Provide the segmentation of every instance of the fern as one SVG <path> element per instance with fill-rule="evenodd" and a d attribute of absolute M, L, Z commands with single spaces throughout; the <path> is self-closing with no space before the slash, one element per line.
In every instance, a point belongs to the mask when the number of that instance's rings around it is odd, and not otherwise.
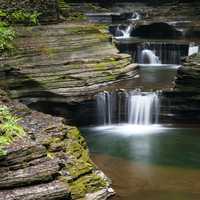
<path fill-rule="evenodd" d="M 21 119 L 11 114 L 11 113 L 8 107 L 3 105 L 1 105 L 0 108 L 0 157 L 6 155 L 5 147 L 11 143 L 14 142 L 15 139 L 19 137 L 22 138 L 24 135 L 25 137 L 25 132 L 23 128 L 18 124 L 18 121 Z"/>

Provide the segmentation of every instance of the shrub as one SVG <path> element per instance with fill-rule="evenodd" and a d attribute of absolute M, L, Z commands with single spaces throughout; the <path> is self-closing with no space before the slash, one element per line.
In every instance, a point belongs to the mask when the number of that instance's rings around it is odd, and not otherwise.
<path fill-rule="evenodd" d="M 38 18 L 41 14 L 36 11 L 30 12 L 29 12 L 22 10 L 17 10 L 7 15 L 8 17 L 8 21 L 13 24 L 20 23 L 24 24 L 37 25 L 39 23 Z"/>
<path fill-rule="evenodd" d="M 18 123 L 19 118 L 15 117 L 17 116 L 12 115 L 8 107 L 3 105 L 1 105 L 0 108 L 0 157 L 6 155 L 6 152 L 4 148 L 9 144 L 13 142 L 17 137 L 22 137 L 26 134 L 25 133 L 23 129 Z"/>
<path fill-rule="evenodd" d="M 9 27 L 8 27 L 6 23 L 2 22 L 0 22 L 0 53 L 1 53 L 6 50 L 10 50 L 12 47 L 13 49 L 12 42 L 14 40 L 15 36 L 15 32 Z"/>

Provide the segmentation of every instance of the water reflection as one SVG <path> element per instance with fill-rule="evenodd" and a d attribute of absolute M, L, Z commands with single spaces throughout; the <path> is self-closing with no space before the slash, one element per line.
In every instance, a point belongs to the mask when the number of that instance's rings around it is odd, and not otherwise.
<path fill-rule="evenodd" d="M 200 137 L 198 128 L 169 128 L 157 126 L 143 126 L 145 127 L 126 125 L 122 125 L 120 126 L 112 126 L 96 128 L 87 128 L 81 129 L 86 138 L 89 145 L 90 149 L 93 153 L 97 153 L 109 155 L 135 161 L 142 163 L 151 164 L 171 166 L 177 166 L 195 168 L 200 168 Z"/>

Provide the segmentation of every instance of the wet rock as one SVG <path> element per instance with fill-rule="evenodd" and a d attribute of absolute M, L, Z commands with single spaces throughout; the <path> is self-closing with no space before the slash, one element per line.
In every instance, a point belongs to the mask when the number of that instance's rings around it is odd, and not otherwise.
<path fill-rule="evenodd" d="M 13 143 L 6 147 L 7 155 L 0 158 L 0 200 L 8 199 L 9 200 L 31 200 L 42 199 L 46 200 L 52 199 L 52 200 L 85 198 L 90 194 L 91 200 L 96 198 L 97 196 L 106 198 L 113 194 L 110 188 L 110 181 L 97 167 L 90 159 L 88 149 L 85 141 L 76 127 L 72 127 L 65 124 L 63 119 L 31 110 L 16 101 L 13 101 L 6 97 L 6 93 L 0 92 L 0 104 L 7 105 L 11 110 L 11 112 L 15 113 L 21 118 L 19 122 L 26 132 L 26 137 L 17 139 Z"/>
<path fill-rule="evenodd" d="M 177 76 L 175 81 L 176 85 L 176 88 L 174 88 L 178 91 L 191 91 L 198 92 L 200 87 L 200 56 L 199 54 L 195 54 L 185 59 L 185 60 L 182 67 L 178 69 Z"/>

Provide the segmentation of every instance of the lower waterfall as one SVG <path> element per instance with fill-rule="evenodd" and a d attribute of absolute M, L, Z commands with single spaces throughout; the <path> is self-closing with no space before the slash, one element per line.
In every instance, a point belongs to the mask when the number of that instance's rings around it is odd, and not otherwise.
<path fill-rule="evenodd" d="M 159 121 L 160 104 L 159 95 L 157 92 L 146 92 L 144 93 L 140 91 L 135 90 L 130 92 L 102 92 L 97 95 L 97 110 L 98 122 L 99 124 L 108 125 L 119 123 L 127 123 L 137 125 L 146 125 L 157 124 Z"/>

